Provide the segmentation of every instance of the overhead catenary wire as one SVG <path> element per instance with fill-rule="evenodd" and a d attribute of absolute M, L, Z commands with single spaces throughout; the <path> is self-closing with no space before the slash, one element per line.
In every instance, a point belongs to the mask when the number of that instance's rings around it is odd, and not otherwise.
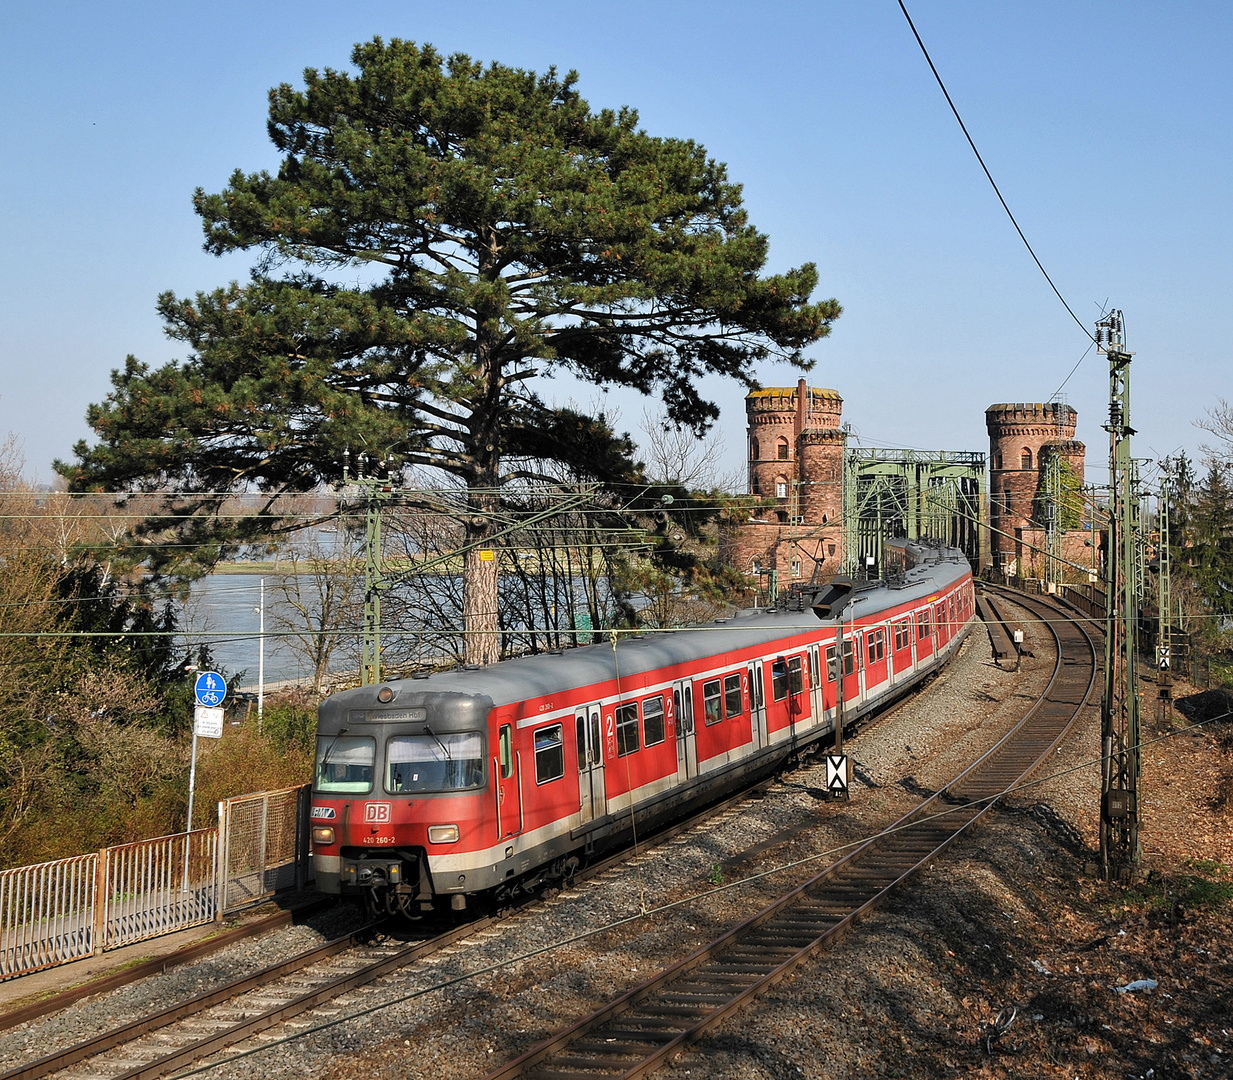
<path fill-rule="evenodd" d="M 1031 245 L 1002 194 L 943 81 L 905 5 L 903 0 L 896 0 L 911 30 L 913 35 L 966 139 L 1005 212 L 1032 259 L 1067 312 L 1087 337 L 1095 344 L 1095 336 L 1077 316 L 1047 271 Z"/>

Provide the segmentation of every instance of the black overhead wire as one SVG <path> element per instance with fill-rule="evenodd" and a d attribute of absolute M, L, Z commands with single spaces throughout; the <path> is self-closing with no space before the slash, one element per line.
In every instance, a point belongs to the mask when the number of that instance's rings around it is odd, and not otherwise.
<path fill-rule="evenodd" d="M 1050 400 L 1055 400 L 1069 381 L 1096 343 L 1094 339 L 1088 345 L 1084 352 L 1077 361 L 1065 378 L 1051 396 Z"/>
<path fill-rule="evenodd" d="M 1089 339 L 1095 342 L 1094 336 L 1074 312 L 1044 267 L 1022 230 L 993 178 L 948 91 L 902 0 L 897 1 L 918 44 L 962 131 L 1004 210 L 1035 263 L 1059 300 L 1075 322 Z"/>

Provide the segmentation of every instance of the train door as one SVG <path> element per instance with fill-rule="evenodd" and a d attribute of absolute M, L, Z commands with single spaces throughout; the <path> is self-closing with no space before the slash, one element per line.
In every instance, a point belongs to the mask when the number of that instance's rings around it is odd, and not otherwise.
<path fill-rule="evenodd" d="M 850 631 L 843 644 L 844 700 L 846 705 L 854 705 L 862 699 L 863 685 L 863 673 L 860 662 L 862 638 L 859 633 Z"/>
<path fill-rule="evenodd" d="M 698 776 L 698 766 L 696 736 L 694 724 L 694 710 L 692 698 L 692 684 L 687 680 L 675 682 L 670 705 L 673 711 L 672 719 L 676 735 L 678 770 L 678 783 Z"/>
<path fill-rule="evenodd" d="M 888 674 L 886 651 L 886 627 L 877 627 L 867 630 L 864 636 L 865 652 L 865 683 L 867 690 L 886 681 Z"/>
<path fill-rule="evenodd" d="M 810 645 L 808 651 L 810 692 L 812 704 L 812 712 L 814 723 L 819 724 L 823 723 L 825 718 L 825 704 L 823 694 L 824 684 L 821 675 L 820 653 L 818 645 Z"/>
<path fill-rule="evenodd" d="M 754 750 L 761 749 L 768 744 L 767 718 L 764 691 L 763 666 L 759 660 L 747 666 L 748 682 L 747 691 L 750 704 L 751 724 Z"/>
<path fill-rule="evenodd" d="M 575 710 L 581 821 L 584 824 L 606 814 L 606 796 L 604 784 L 604 765 L 601 710 L 597 704 Z"/>
<path fill-rule="evenodd" d="M 513 720 L 502 720 L 498 726 L 497 739 L 497 752 L 493 758 L 493 767 L 498 839 L 504 839 L 522 831 L 522 812 L 518 756 L 513 745 Z"/>
<path fill-rule="evenodd" d="M 914 635 L 912 631 L 912 623 L 907 619 L 897 619 L 891 625 L 890 632 L 893 648 L 891 670 L 893 679 L 897 681 L 900 676 L 910 671 L 913 663 L 913 652 L 912 647 Z"/>
<path fill-rule="evenodd" d="M 916 612 L 916 658 L 919 663 L 934 655 L 934 640 L 932 622 L 932 607 L 927 605 Z"/>

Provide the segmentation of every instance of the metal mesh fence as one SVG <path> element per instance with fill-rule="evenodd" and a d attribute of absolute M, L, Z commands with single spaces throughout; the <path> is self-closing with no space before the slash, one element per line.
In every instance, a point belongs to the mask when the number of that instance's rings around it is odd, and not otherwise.
<path fill-rule="evenodd" d="M 302 887 L 308 879 L 307 818 L 310 786 L 245 796 L 219 802 L 219 819 L 223 842 L 222 887 L 221 910 L 226 913 L 257 903 L 284 889 Z"/>
<path fill-rule="evenodd" d="M 261 901 L 282 890 L 304 887 L 312 878 L 308 836 L 310 785 L 246 796 L 219 803 L 219 827 L 136 842 L 80 856 L 0 872 L 0 979 L 10 978 L 195 925 Z"/>

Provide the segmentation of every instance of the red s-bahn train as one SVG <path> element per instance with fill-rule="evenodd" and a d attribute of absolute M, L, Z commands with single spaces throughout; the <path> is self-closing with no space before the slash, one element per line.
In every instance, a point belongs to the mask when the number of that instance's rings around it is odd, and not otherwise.
<path fill-rule="evenodd" d="M 414 914 L 438 906 L 464 910 L 472 898 L 504 894 L 570 875 L 587 857 L 627 840 L 633 827 L 646 828 L 746 785 L 833 733 L 840 707 L 846 724 L 886 704 L 939 668 L 958 646 L 974 614 L 972 574 L 962 551 L 901 539 L 885 545 L 883 581 L 838 582 L 802 593 L 787 608 L 746 612 L 714 624 L 500 662 L 484 668 L 420 675 L 334 694 L 320 705 L 311 816 L 316 888 L 328 894 L 364 894 L 376 909 Z"/>

